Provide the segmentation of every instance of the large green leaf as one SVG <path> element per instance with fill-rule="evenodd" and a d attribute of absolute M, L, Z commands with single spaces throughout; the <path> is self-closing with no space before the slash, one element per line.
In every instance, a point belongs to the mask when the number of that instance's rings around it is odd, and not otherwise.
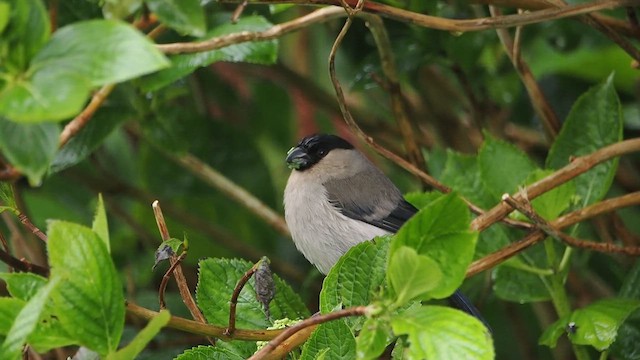
<path fill-rule="evenodd" d="M 546 162 L 548 167 L 555 169 L 561 168 L 570 162 L 572 157 L 589 154 L 603 147 L 622 140 L 622 117 L 621 106 L 613 84 L 613 76 L 610 76 L 605 82 L 590 89 L 575 102 L 559 134 L 551 148 Z M 575 178 L 576 192 L 579 197 L 580 208 L 591 204 L 603 198 L 609 189 L 617 168 L 618 160 L 614 159 L 597 166 L 585 173 Z"/>
<path fill-rule="evenodd" d="M 391 323 L 395 335 L 408 335 L 409 347 L 409 359 L 494 359 L 494 352 L 492 340 L 490 335 L 482 323 L 477 319 L 463 312 L 449 308 L 438 306 L 421 306 L 406 311 L 393 317 Z"/>
<path fill-rule="evenodd" d="M 44 310 L 47 301 L 51 293 L 58 285 L 61 279 L 52 276 L 48 284 L 38 290 L 36 294 L 30 299 L 20 311 L 15 319 L 0 348 L 0 360 L 19 359 L 22 351 L 22 347 L 26 342 L 28 337 L 35 329 Z"/>
<path fill-rule="evenodd" d="M 7 136 L 0 136 L 0 149 L 4 155 L 14 167 L 26 175 L 32 185 L 39 185 L 47 171 L 50 163 L 54 157 L 57 149 L 60 130 L 58 125 L 49 123 L 35 124 L 21 124 L 6 120 L 0 116 L 0 133 Z"/>
<path fill-rule="evenodd" d="M 498 201 L 495 197 L 493 197 L 485 185 L 482 178 L 478 158 L 475 156 L 457 153 L 451 150 L 448 150 L 444 169 L 440 180 L 463 196 L 479 206 L 488 207 L 495 205 Z"/>
<path fill-rule="evenodd" d="M 391 331 L 390 327 L 386 320 L 378 318 L 369 318 L 364 323 L 361 330 L 356 339 L 356 359 L 378 359 L 388 344 Z"/>
<path fill-rule="evenodd" d="M 419 255 L 413 248 L 406 246 L 402 246 L 396 250 L 390 258 L 386 273 L 388 281 L 396 296 L 396 305 L 401 306 L 418 297 L 425 298 L 431 290 L 435 288 L 442 278 L 442 274 L 438 264 L 428 256 L 424 255 Z"/>
<path fill-rule="evenodd" d="M 332 360 L 351 359 L 355 358 L 355 339 L 348 325 L 341 319 L 331 321 L 319 325 L 304 345 L 300 360 L 314 360 L 320 357 L 325 360 Z"/>
<path fill-rule="evenodd" d="M 145 0 L 146 3 L 150 10 L 154 12 L 160 21 L 165 25 L 181 33 L 198 37 L 205 35 L 206 27 L 204 13 L 199 0 Z"/>
<path fill-rule="evenodd" d="M 47 283 L 47 279 L 39 275 L 31 273 L 0 273 L 0 279 L 4 280 L 10 295 L 18 299 L 25 301 L 29 300 Z"/>
<path fill-rule="evenodd" d="M 363 242 L 353 247 L 346 253 L 339 260 L 332 268 L 324 281 L 320 296 L 320 312 L 328 313 L 341 306 L 348 307 L 360 305 L 366 305 L 372 302 L 375 296 L 384 283 L 388 249 L 390 238 L 377 238 L 371 241 Z M 348 320 L 350 324 L 355 320 Z"/>
<path fill-rule="evenodd" d="M 239 43 L 218 49 L 190 54 L 182 54 L 171 57 L 171 67 L 149 76 L 141 80 L 141 85 L 144 91 L 155 91 L 191 73 L 197 69 L 219 61 L 236 62 L 245 62 L 263 64 L 272 64 L 276 61 L 278 45 L 277 40 L 267 40 L 267 41 Z M 236 24 L 226 23 L 210 31 L 205 38 L 209 39 L 243 31 L 262 31 L 272 26 L 265 18 L 258 16 L 247 16 L 241 18 Z"/>
<path fill-rule="evenodd" d="M 196 294 L 198 305 L 209 322 L 213 324 L 224 325 L 228 323 L 229 313 L 229 302 L 235 286 L 244 273 L 254 265 L 247 261 L 235 259 L 227 259 L 209 258 L 199 262 L 199 276 Z M 236 310 L 238 315 L 236 325 L 240 328 L 257 328 L 264 329 L 271 325 L 271 320 L 266 318 L 266 314 L 262 306 L 257 300 L 253 278 L 244 287 L 239 296 Z M 280 278 L 274 275 L 276 287 L 275 296 L 270 305 L 271 318 L 276 319 L 281 319 L 286 317 L 292 319 L 304 318 L 308 316 L 308 311 L 299 296 Z"/>
<path fill-rule="evenodd" d="M 52 295 L 55 313 L 66 331 L 80 344 L 103 355 L 113 351 L 117 348 L 123 331 L 125 310 L 123 290 L 120 278 L 103 240 L 90 229 L 76 224 L 53 220 L 48 227 L 48 250 L 52 277 L 59 277 L 63 279 L 63 283 Z"/>
<path fill-rule="evenodd" d="M 26 301 L 17 298 L 9 297 L 0 297 L 0 338 L 8 334 L 15 319 L 22 309 L 26 304 Z"/>
<path fill-rule="evenodd" d="M 235 353 L 228 349 L 222 348 L 219 346 L 201 346 L 203 345 L 187 350 L 175 358 L 175 360 L 243 360 L 247 358 Z"/>
<path fill-rule="evenodd" d="M 35 57 L 32 64 L 33 69 L 44 67 L 48 69 L 65 69 L 79 74 L 88 79 L 92 86 L 97 86 L 121 82 L 162 69 L 169 64 L 167 60 L 144 35 L 130 25 L 116 20 L 91 20 L 76 23 L 64 27 L 55 32 L 51 39 Z"/>
<path fill-rule="evenodd" d="M 620 326 L 624 321 L 632 312 L 640 307 L 640 300 L 635 300 L 615 298 L 598 301 L 591 304 L 584 308 L 576 310 L 569 315 L 560 319 L 550 326 L 541 336 L 539 342 L 544 345 L 555 347 L 558 339 L 565 331 L 572 343 L 580 345 L 590 345 L 600 351 L 606 350 L 615 340 Z"/>
<path fill-rule="evenodd" d="M 443 196 L 424 207 L 403 226 L 391 242 L 389 257 L 392 257 L 395 251 L 401 247 L 406 246 L 414 248 L 419 255 L 426 255 L 438 263 L 443 276 L 437 287 L 431 290 L 430 295 L 436 298 L 443 298 L 453 293 L 461 284 L 464 279 L 466 270 L 473 257 L 478 233 L 469 231 L 470 214 L 466 205 L 457 194 L 453 193 Z"/>

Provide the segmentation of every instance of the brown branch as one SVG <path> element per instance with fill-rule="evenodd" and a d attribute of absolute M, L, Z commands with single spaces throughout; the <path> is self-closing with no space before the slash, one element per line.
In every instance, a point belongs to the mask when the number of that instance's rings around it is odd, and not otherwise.
<path fill-rule="evenodd" d="M 39 228 L 35 226 L 25 214 L 19 211 L 18 212 L 17 216 L 21 223 L 40 239 L 45 242 L 47 242 L 48 237 Z"/>
<path fill-rule="evenodd" d="M 582 209 L 574 211 L 559 218 L 551 222 L 551 225 L 558 230 L 601 214 L 613 211 L 617 209 L 640 204 L 640 192 L 635 192 L 622 196 L 605 200 Z M 529 234 L 519 241 L 511 244 L 495 252 L 473 262 L 467 270 L 466 277 L 470 277 L 488 269 L 490 269 L 512 257 L 529 247 L 543 240 L 547 236 L 543 231 L 538 230 Z M 518 195 L 513 198 L 518 199 Z"/>
<path fill-rule="evenodd" d="M 217 326 L 208 324 L 204 324 L 199 322 L 179 317 L 172 316 L 167 327 L 198 335 L 226 340 L 264 341 L 273 339 L 284 330 L 259 330 L 237 329 L 231 337 L 224 334 L 226 327 Z M 127 302 L 126 307 L 127 313 L 132 316 L 145 320 L 150 320 L 157 316 L 158 312 L 142 307 L 131 302 Z"/>
<path fill-rule="evenodd" d="M 231 18 L 231 22 L 235 24 L 238 20 L 239 18 L 242 14 L 248 3 L 248 0 L 243 0 L 236 8 L 232 14 Z"/>
<path fill-rule="evenodd" d="M 612 0 L 610 1 L 596 1 L 575 5 L 570 5 L 557 8 L 547 8 L 530 12 L 531 13 L 507 15 L 495 18 L 457 19 L 449 19 L 422 14 L 371 1 L 367 1 L 364 5 L 363 11 L 380 15 L 384 17 L 411 24 L 439 30 L 455 32 L 464 32 L 521 26 L 537 23 L 550 20 L 555 20 L 603 10 L 636 5 L 638 0 Z M 341 6 L 341 1 L 345 1 L 350 6 L 354 7 L 358 0 L 257 0 L 249 3 L 254 4 L 275 4 L 286 3 L 304 5 L 330 5 Z M 219 0 L 223 3 L 237 3 L 239 0 Z"/>
<path fill-rule="evenodd" d="M 528 94 L 534 109 L 540 119 L 549 138 L 554 139 L 558 134 L 560 127 L 560 122 L 534 77 L 528 65 L 520 55 L 519 41 L 514 41 L 509 33 L 507 29 L 495 29 L 506 53 L 511 61 L 523 84 Z M 489 5 L 489 9 L 493 17 L 502 15 L 501 11 L 497 8 Z M 516 28 L 517 40 L 521 31 L 521 27 Z"/>
<path fill-rule="evenodd" d="M 163 276 L 163 277 L 159 286 L 158 294 L 159 298 L 159 305 L 161 310 L 166 309 L 166 303 L 164 299 L 165 291 L 167 285 L 170 278 L 176 267 L 180 265 L 182 261 L 186 256 L 187 252 L 185 250 L 176 260 L 172 262 L 170 266 Z"/>
<path fill-rule="evenodd" d="M 597 242 L 578 239 L 561 232 L 560 231 L 559 236 L 560 240 L 564 242 L 568 245 L 573 247 L 582 248 L 599 252 L 606 253 L 616 253 L 628 255 L 633 256 L 640 256 L 640 247 L 632 246 L 620 246 L 610 243 L 601 243 Z"/>
<path fill-rule="evenodd" d="M 252 276 L 257 270 L 260 260 L 249 269 L 249 270 L 245 272 L 236 285 L 232 294 L 230 301 L 230 306 L 228 327 L 225 331 L 225 335 L 232 336 L 235 330 L 236 320 L 236 313 L 237 301 L 241 291 Z"/>
<path fill-rule="evenodd" d="M 170 259 L 171 264 L 174 268 L 173 273 L 183 302 L 190 312 L 193 318 L 201 323 L 206 324 L 206 320 L 201 312 L 192 296 L 178 258 L 174 253 Z M 158 201 L 157 200 L 152 203 L 153 210 L 157 225 L 163 241 L 169 240 L 170 236 Z M 214 343 L 213 339 L 209 339 L 210 343 Z"/>
<path fill-rule="evenodd" d="M 14 257 L 7 251 L 0 249 L 0 261 L 15 269 L 19 271 L 34 273 L 45 277 L 49 277 L 49 268 L 34 264 L 23 259 L 19 259 Z"/>
<path fill-rule="evenodd" d="M 59 147 L 62 147 L 85 126 L 104 102 L 108 96 L 113 90 L 115 86 L 114 84 L 108 84 L 99 89 L 92 97 L 90 103 L 71 121 L 65 126 L 59 137 Z"/>
<path fill-rule="evenodd" d="M 376 15 L 361 13 L 360 16 L 366 20 L 366 23 L 372 34 L 377 47 L 383 72 L 386 78 L 386 82 L 385 87 L 389 93 L 393 112 L 404 141 L 407 154 L 411 162 L 417 167 L 421 169 L 425 169 L 425 161 L 415 136 L 415 132 L 410 122 L 397 73 L 394 56 L 389 37 L 381 17 Z"/>
<path fill-rule="evenodd" d="M 520 201 L 526 198 L 531 200 L 556 187 L 584 173 L 601 163 L 616 157 L 633 152 L 640 151 L 640 139 L 630 139 L 607 146 L 588 155 L 581 156 L 574 159 L 569 164 L 550 175 L 526 187 L 525 189 L 514 196 L 516 200 Z M 501 202 L 490 210 L 479 216 L 472 221 L 471 226 L 471 230 L 482 231 L 492 224 L 506 217 L 514 209 L 506 203 Z"/>
<path fill-rule="evenodd" d="M 308 318 L 288 328 L 249 358 L 249 360 L 266 359 L 271 359 L 270 353 L 274 351 L 277 347 L 297 332 L 307 327 L 346 317 L 355 316 L 365 316 L 369 311 L 369 307 L 365 306 L 358 306 L 340 310 L 326 314 L 318 315 Z"/>

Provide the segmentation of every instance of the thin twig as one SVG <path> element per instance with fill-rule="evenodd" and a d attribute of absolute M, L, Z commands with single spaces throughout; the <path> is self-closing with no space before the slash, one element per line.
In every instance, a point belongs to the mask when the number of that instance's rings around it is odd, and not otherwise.
<path fill-rule="evenodd" d="M 211 325 L 179 317 L 172 316 L 167 327 L 198 335 L 226 340 L 264 341 L 273 339 L 278 335 L 284 330 L 258 330 L 236 329 L 232 337 L 224 335 L 226 327 Z M 138 318 L 146 320 L 150 320 L 157 316 L 158 312 L 142 307 L 131 302 L 127 302 L 126 307 L 127 313 Z"/>
<path fill-rule="evenodd" d="M 45 277 L 49 277 L 49 268 L 45 267 L 29 262 L 23 259 L 19 259 L 12 256 L 9 252 L 4 250 L 0 250 L 0 261 L 6 264 L 11 267 L 15 270 L 26 272 L 34 273 Z"/>
<path fill-rule="evenodd" d="M 113 90 L 115 86 L 114 84 L 108 84 L 99 89 L 92 97 L 90 103 L 71 121 L 65 126 L 59 137 L 59 147 L 62 147 L 86 125 L 96 112 L 102 105 L 108 96 Z"/>
<path fill-rule="evenodd" d="M 503 200 L 533 221 L 536 226 L 546 234 L 557 240 L 564 242 L 568 245 L 573 247 L 584 248 L 605 253 L 617 253 L 635 256 L 640 255 L 640 247 L 630 246 L 618 246 L 612 243 L 599 243 L 591 241 L 580 240 L 564 233 L 554 227 L 553 225 L 543 218 L 536 212 L 528 201 L 517 201 L 508 194 L 504 195 Z"/>
<path fill-rule="evenodd" d="M 19 211 L 17 215 L 17 216 L 21 223 L 40 239 L 45 242 L 47 242 L 48 237 L 39 228 L 35 226 L 25 214 Z"/>
<path fill-rule="evenodd" d="M 561 229 L 598 215 L 613 211 L 617 209 L 636 205 L 640 204 L 640 192 L 635 192 L 626 195 L 602 201 L 585 208 L 567 214 L 551 222 L 552 226 L 557 229 Z M 543 240 L 547 236 L 543 231 L 538 230 L 529 234 L 519 241 L 511 244 L 495 252 L 473 262 L 467 270 L 466 277 L 471 277 L 481 272 L 492 268 L 514 256 L 531 246 Z M 518 199 L 517 195 L 513 198 Z"/>
<path fill-rule="evenodd" d="M 237 301 L 240 293 L 246 284 L 256 271 L 261 261 L 257 261 L 249 270 L 245 272 L 236 285 L 232 294 L 230 301 L 230 306 L 228 327 L 225 331 L 225 335 L 232 336 L 235 330 L 236 320 L 236 313 Z"/>
<path fill-rule="evenodd" d="M 173 272 L 182 300 L 194 319 L 206 325 L 206 320 L 192 296 L 177 256 L 173 254 L 170 259 L 171 266 L 175 266 Z M 152 205 L 157 225 L 163 241 L 170 239 L 170 236 L 158 201 L 156 199 Z M 213 339 L 209 338 L 209 340 L 212 344 L 216 342 Z"/>
<path fill-rule="evenodd" d="M 235 24 L 238 20 L 239 18 L 242 14 L 248 3 L 248 0 L 243 0 L 236 8 L 232 14 L 231 18 L 231 22 Z"/>
<path fill-rule="evenodd" d="M 557 135 L 560 128 L 560 123 L 556 115 L 534 77 L 527 63 L 521 58 L 519 48 L 519 41 L 515 42 L 511 37 L 507 29 L 496 29 L 496 31 L 505 51 L 517 72 L 528 94 L 534 109 L 544 127 L 545 131 L 550 139 L 554 139 Z M 493 17 L 502 16 L 501 10 L 493 6 L 489 6 L 490 13 Z M 516 32 L 520 33 L 522 27 L 517 27 Z"/>
<path fill-rule="evenodd" d="M 546 177 L 528 186 L 522 191 L 521 191 L 513 197 L 519 201 L 525 198 L 531 200 L 556 187 L 586 172 L 599 164 L 616 157 L 630 153 L 640 151 L 640 139 L 630 139 L 607 146 L 588 155 L 581 156 L 574 159 L 569 164 Z M 471 230 L 481 231 L 496 222 L 505 217 L 514 209 L 507 204 L 502 202 L 490 210 L 479 216 L 472 221 L 471 226 Z"/>
<path fill-rule="evenodd" d="M 281 344 L 297 332 L 307 327 L 346 317 L 355 316 L 365 316 L 370 310 L 368 306 L 357 306 L 340 310 L 326 314 L 318 315 L 308 318 L 288 328 L 249 358 L 248 360 L 267 359 L 269 354 Z"/>
<path fill-rule="evenodd" d="M 165 291 L 167 285 L 170 278 L 176 267 L 180 265 L 182 261 L 186 256 L 187 252 L 183 251 L 181 255 L 175 261 L 171 263 L 171 265 L 165 273 L 160 283 L 158 291 L 160 310 L 166 309 L 166 304 L 164 299 Z"/>
<path fill-rule="evenodd" d="M 596 1 L 580 4 L 549 8 L 533 11 L 528 13 L 507 15 L 494 18 L 452 19 L 438 17 L 417 13 L 372 1 L 368 1 L 364 4 L 363 11 L 376 14 L 402 22 L 439 30 L 455 32 L 461 32 L 478 31 L 499 28 L 505 28 L 528 25 L 545 21 L 566 18 L 603 10 L 631 6 L 637 4 L 637 0 L 613 0 L 609 1 Z M 356 0 L 259 0 L 249 2 L 253 4 L 264 3 L 268 4 L 283 3 L 306 5 L 332 5 L 341 6 L 342 1 L 353 7 L 358 1 Z M 220 0 L 224 3 L 237 3 L 239 0 Z"/>

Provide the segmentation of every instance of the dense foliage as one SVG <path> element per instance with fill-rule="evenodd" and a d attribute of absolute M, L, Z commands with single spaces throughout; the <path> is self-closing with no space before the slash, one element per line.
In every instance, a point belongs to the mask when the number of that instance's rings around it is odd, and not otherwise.
<path fill-rule="evenodd" d="M 640 359 L 640 207 L 638 70 L 640 29 L 632 0 L 611 0 L 568 5 L 561 1 L 519 0 L 456 2 L 397 1 L 308 1 L 325 7 L 269 0 L 269 5 L 228 0 L 0 0 L 0 285 L 0 360 L 23 358 L 68 358 L 231 359 L 288 357 L 299 359 L 391 358 L 398 359 Z M 283 219 L 282 194 L 289 172 L 284 163 L 285 152 L 302 136 L 315 132 L 337 133 L 353 142 L 390 176 L 420 211 L 395 235 L 364 242 L 347 252 L 324 279 L 296 252 Z M 441 302 L 460 287 L 484 313 L 491 331 L 475 318 Z M 266 342 L 293 332 L 287 343 Z"/>

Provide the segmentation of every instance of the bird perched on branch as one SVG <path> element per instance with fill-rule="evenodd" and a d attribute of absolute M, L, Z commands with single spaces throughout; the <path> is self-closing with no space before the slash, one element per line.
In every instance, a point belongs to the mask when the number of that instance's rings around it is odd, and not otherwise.
<path fill-rule="evenodd" d="M 323 274 L 327 274 L 334 264 L 353 246 L 378 236 L 396 233 L 404 223 L 419 210 L 404 199 L 400 191 L 387 176 L 347 141 L 335 135 L 320 134 L 306 137 L 288 152 L 286 159 L 288 166 L 293 169 L 286 186 L 284 196 L 285 218 L 295 244 L 299 251 Z M 457 291 L 448 299 L 452 305 L 478 318 L 486 324 L 476 307 L 461 292 Z"/>

